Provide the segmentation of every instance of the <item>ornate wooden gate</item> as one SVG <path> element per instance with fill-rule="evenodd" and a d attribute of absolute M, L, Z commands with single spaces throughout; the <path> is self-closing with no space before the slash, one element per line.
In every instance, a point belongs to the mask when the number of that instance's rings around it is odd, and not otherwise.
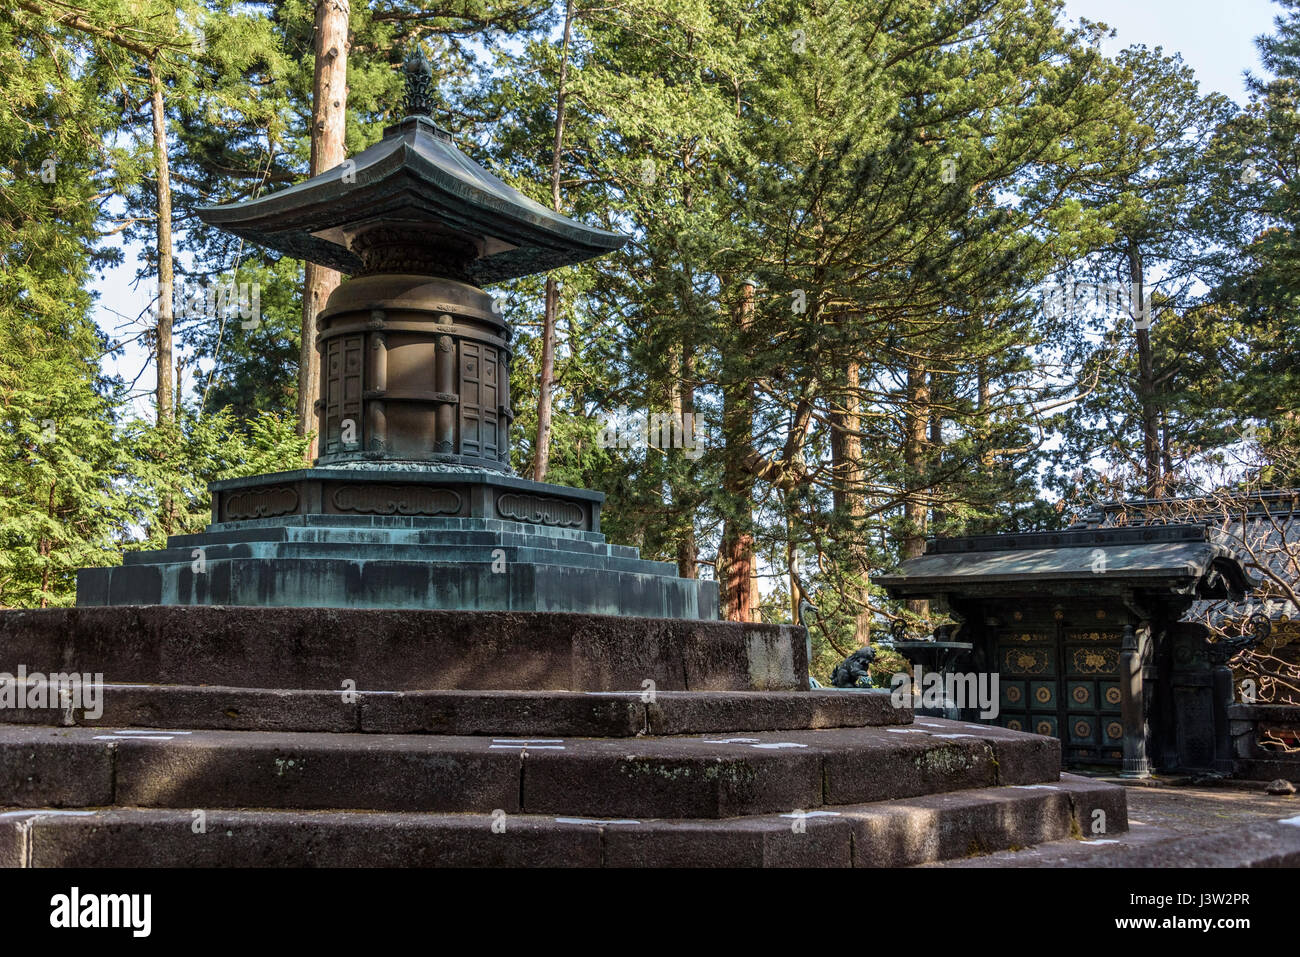
<path fill-rule="evenodd" d="M 1053 622 L 1043 625 L 999 629 L 995 645 L 995 665 L 1000 677 L 1000 711 L 998 721 L 1003 727 L 1061 738 L 1065 762 L 1087 764 L 1119 764 L 1122 759 L 1123 728 L 1120 716 L 1119 659 L 1122 635 L 1118 630 L 1082 629 Z"/>

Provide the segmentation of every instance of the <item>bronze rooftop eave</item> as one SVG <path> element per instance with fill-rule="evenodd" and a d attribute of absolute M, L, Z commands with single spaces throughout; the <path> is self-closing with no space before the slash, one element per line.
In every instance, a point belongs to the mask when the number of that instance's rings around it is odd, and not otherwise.
<path fill-rule="evenodd" d="M 530 199 L 473 162 L 428 117 L 408 117 L 390 129 L 390 135 L 346 163 L 276 193 L 238 203 L 198 209 L 199 218 L 254 243 L 352 275 L 366 272 L 366 264 L 351 243 L 358 235 L 376 227 L 424 227 L 466 247 L 464 278 L 480 286 L 595 258 L 622 246 L 627 236 L 590 227 L 555 212 Z"/>
<path fill-rule="evenodd" d="M 383 139 L 356 157 L 299 184 L 260 198 L 197 210 L 201 220 L 260 245 L 352 275 L 401 272 L 449 278 L 481 285 L 550 270 L 603 255 L 623 245 L 628 237 L 571 220 L 518 192 L 466 156 L 430 115 L 433 72 L 417 45 L 404 64 L 403 120 L 385 129 Z"/>
<path fill-rule="evenodd" d="M 925 554 L 903 563 L 897 574 L 875 578 L 894 599 L 943 595 L 954 597 L 1033 596 L 1118 594 L 1138 590 L 1188 598 L 1241 598 L 1261 583 L 1248 574 L 1238 554 L 1211 539 L 1210 531 L 1202 525 L 1174 525 L 1157 527 L 999 535 L 930 541 Z"/>

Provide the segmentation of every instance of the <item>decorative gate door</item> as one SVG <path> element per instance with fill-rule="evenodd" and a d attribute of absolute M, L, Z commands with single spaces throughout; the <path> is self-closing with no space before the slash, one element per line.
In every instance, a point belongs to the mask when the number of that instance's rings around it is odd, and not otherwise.
<path fill-rule="evenodd" d="M 1053 622 L 1049 624 L 999 629 L 995 641 L 995 660 L 1000 680 L 1000 711 L 997 723 L 1008 728 L 1061 738 L 1064 761 L 1069 764 L 1119 764 L 1122 760 L 1122 729 L 1118 667 L 1122 636 L 1118 631 L 1078 629 Z"/>

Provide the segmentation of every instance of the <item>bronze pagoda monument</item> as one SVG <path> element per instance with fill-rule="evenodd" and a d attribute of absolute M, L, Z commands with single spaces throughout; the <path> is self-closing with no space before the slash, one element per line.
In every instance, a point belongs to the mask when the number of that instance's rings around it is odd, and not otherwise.
<path fill-rule="evenodd" d="M 316 406 L 320 454 L 314 468 L 212 482 L 212 523 L 204 534 L 171 536 L 165 550 L 128 553 L 122 566 L 82 569 L 78 576 L 78 605 L 191 604 L 562 611 L 681 618 L 717 618 L 717 583 L 677 577 L 675 563 L 640 560 L 636 548 L 607 544 L 600 532 L 601 493 L 530 481 L 512 475 L 509 459 L 511 330 L 492 297 L 479 286 L 589 260 L 622 246 L 627 237 L 566 218 L 521 194 L 468 158 L 430 116 L 431 65 L 418 51 L 405 64 L 404 118 L 386 129 L 383 140 L 337 167 L 278 193 L 198 212 L 203 221 L 285 254 L 330 267 L 347 274 L 317 318 L 322 381 Z"/>

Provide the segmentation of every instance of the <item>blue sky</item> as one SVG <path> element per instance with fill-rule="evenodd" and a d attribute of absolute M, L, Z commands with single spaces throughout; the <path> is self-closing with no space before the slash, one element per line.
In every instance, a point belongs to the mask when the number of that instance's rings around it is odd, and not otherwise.
<path fill-rule="evenodd" d="M 1195 71 L 1204 92 L 1218 91 L 1241 103 L 1245 98 L 1242 76 L 1245 70 L 1260 72 L 1253 38 L 1272 31 L 1272 22 L 1279 8 L 1269 0 L 1072 0 L 1066 0 L 1065 15 L 1072 22 L 1081 17 L 1103 22 L 1117 31 L 1117 36 L 1104 42 L 1103 49 L 1110 54 L 1132 43 L 1163 47 L 1167 53 L 1177 51 Z M 95 320 L 113 337 L 122 337 L 123 314 L 136 315 L 145 300 L 144 293 L 130 290 L 138 249 L 127 247 L 124 266 L 108 271 L 102 286 Z M 136 412 L 151 419 L 154 371 L 139 345 L 129 345 L 122 358 L 108 361 L 109 369 L 137 383 Z"/>
<path fill-rule="evenodd" d="M 1254 42 L 1256 36 L 1273 32 L 1273 20 L 1281 8 L 1268 0 L 1066 0 L 1066 13 L 1071 22 L 1083 17 L 1105 23 L 1118 31 L 1117 37 L 1104 43 L 1103 48 L 1108 54 L 1131 44 L 1163 47 L 1167 53 L 1177 51 L 1195 71 L 1205 92 L 1218 91 L 1241 103 L 1245 98 L 1242 74 L 1247 68 L 1260 73 Z"/>

